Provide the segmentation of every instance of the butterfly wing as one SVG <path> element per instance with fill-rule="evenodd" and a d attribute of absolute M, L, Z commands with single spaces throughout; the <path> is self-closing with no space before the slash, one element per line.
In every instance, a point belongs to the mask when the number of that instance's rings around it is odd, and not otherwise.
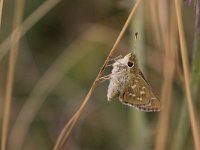
<path fill-rule="evenodd" d="M 148 112 L 155 111 L 159 111 L 160 109 L 160 101 L 155 95 L 150 85 L 144 77 L 142 73 L 141 72 L 137 73 L 139 74 L 131 75 L 129 81 L 128 79 L 126 85 L 124 89 L 120 94 L 120 97 L 119 97 L 122 103 L 127 105 L 135 107 L 143 111 Z"/>

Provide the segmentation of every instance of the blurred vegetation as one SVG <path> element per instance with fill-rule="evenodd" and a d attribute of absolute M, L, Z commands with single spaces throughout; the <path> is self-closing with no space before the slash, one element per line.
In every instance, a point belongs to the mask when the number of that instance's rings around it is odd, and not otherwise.
<path fill-rule="evenodd" d="M 60 132 L 63 127 L 80 105 L 84 97 L 89 89 L 123 25 L 134 3 L 132 0 L 86 0 L 60 0 L 51 10 L 34 25 L 31 28 L 21 39 L 15 72 L 11 109 L 11 115 L 8 136 L 8 149 L 17 150 L 47 150 L 52 149 Z M 122 105 L 117 99 L 108 103 L 106 96 L 108 81 L 99 85 L 93 94 L 81 117 L 64 149 L 77 150 L 153 150 L 155 147 L 155 141 L 158 134 L 158 122 L 160 113 L 145 113 L 129 107 Z M 136 55 L 137 53 L 139 63 L 146 77 L 157 93 L 161 93 L 164 77 L 164 60 L 166 47 L 164 47 L 163 42 L 169 23 L 167 22 L 170 18 L 170 6 L 173 1 L 165 2 L 161 5 L 159 0 L 153 0 L 153 2 L 145 1 L 141 2 L 141 8 L 119 45 L 114 56 L 124 55 L 133 49 L 133 35 L 137 30 L 139 33 Z M 176 145 L 173 141 L 182 140 L 182 144 L 179 149 L 189 150 L 194 149 L 194 144 L 186 105 L 183 76 L 179 51 L 177 55 L 174 74 L 174 78 L 171 84 L 171 103 L 165 149 L 173 149 Z M 195 81 L 193 98 L 195 99 L 195 108 L 199 114 L 200 103 L 199 102 L 199 58 L 199 35 L 194 35 L 199 28 L 195 27 L 196 7 L 185 2 L 182 5 L 184 24 L 190 67 L 191 69 L 194 63 L 191 81 Z M 1 31 L 0 37 L 1 43 L 12 33 L 12 29 L 14 9 L 14 4 L 12 0 L 4 1 Z M 0 118 L 2 123 L 2 113 L 4 101 L 6 80 L 8 73 L 8 54 L 1 59 L 0 68 Z M 24 16 L 24 20 L 28 18 L 35 10 L 45 2 L 44 0 L 25 1 Z M 175 134 L 179 126 L 184 127 L 179 131 L 186 132 L 183 136 Z M 179 120 L 180 116 L 185 114 L 186 119 L 180 124 Z M 109 74 L 112 68 L 107 68 L 104 74 Z M 177 50 L 179 47 L 177 37 L 175 43 Z"/>

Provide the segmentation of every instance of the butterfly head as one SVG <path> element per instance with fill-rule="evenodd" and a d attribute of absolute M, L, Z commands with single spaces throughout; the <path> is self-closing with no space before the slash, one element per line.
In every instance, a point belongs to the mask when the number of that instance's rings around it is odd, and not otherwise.
<path fill-rule="evenodd" d="M 127 65 L 128 70 L 132 71 L 131 72 L 137 69 L 136 55 L 134 53 L 131 53 L 127 54 L 125 57 L 124 55 L 124 59 L 123 57 L 126 67 Z"/>
<path fill-rule="evenodd" d="M 125 71 L 129 73 L 137 73 L 138 68 L 136 60 L 136 57 L 134 53 L 130 53 L 126 55 L 122 58 L 117 60 L 113 65 L 113 71 L 111 72 L 115 73 L 113 72 Z"/>

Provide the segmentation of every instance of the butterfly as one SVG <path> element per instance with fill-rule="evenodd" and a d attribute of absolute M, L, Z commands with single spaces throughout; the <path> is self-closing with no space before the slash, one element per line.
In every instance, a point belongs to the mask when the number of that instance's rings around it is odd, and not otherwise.
<path fill-rule="evenodd" d="M 128 54 L 122 58 L 118 59 L 112 64 L 113 68 L 109 78 L 110 82 L 108 88 L 107 97 L 108 101 L 110 101 L 115 98 L 119 98 L 120 101 L 124 104 L 138 109 L 145 112 L 151 112 L 160 111 L 160 101 L 153 91 L 153 90 L 148 82 L 145 78 L 138 66 L 135 53 L 134 54 L 133 52 Z"/>

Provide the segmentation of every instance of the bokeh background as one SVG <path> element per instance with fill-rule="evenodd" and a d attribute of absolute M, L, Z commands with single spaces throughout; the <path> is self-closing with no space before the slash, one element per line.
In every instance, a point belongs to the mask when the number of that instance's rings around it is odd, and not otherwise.
<path fill-rule="evenodd" d="M 134 4 L 134 0 L 36 0 L 26 0 L 23 8 L 21 1 L 5 0 L 3 6 L 2 21 L 0 37 L 1 39 L 0 49 L 1 53 L 0 61 L 0 116 L 1 122 L 0 127 L 2 127 L 2 121 L 4 105 L 4 99 L 6 90 L 8 74 L 9 51 L 12 47 L 13 41 L 4 42 L 13 31 L 13 23 L 16 17 L 16 9 L 18 4 L 23 13 L 22 22 L 28 19 L 30 20 L 27 24 L 23 24 L 27 31 L 20 40 L 14 77 L 10 118 L 8 134 L 8 149 L 17 150 L 48 150 L 52 149 L 60 132 L 69 119 L 74 114 L 81 104 L 90 87 L 114 43 L 128 16 Z M 185 94 L 181 59 L 179 49 L 179 43 L 178 39 L 176 17 L 173 0 L 168 1 L 160 0 L 142 1 L 130 25 L 113 56 L 124 55 L 129 52 L 134 48 L 134 33 L 139 32 L 138 39 L 136 43 L 136 52 L 141 69 L 157 94 L 162 98 L 162 108 L 165 109 L 164 113 L 145 113 L 123 105 L 116 99 L 109 103 L 106 98 L 108 81 L 100 83 L 90 99 L 64 148 L 72 150 L 152 150 L 158 148 L 160 136 L 164 137 L 165 149 L 172 150 L 190 150 L 194 149 L 194 144 L 189 119 Z M 195 56 L 195 49 L 199 51 L 196 45 L 198 42 L 195 25 L 197 18 L 195 11 L 199 1 L 193 1 L 191 4 L 186 1 L 182 1 L 181 5 L 182 9 L 188 54 L 189 64 L 191 69 Z M 199 80 L 196 81 L 192 91 L 196 110 L 200 109 L 199 98 Z M 109 74 L 112 68 L 108 67 L 104 72 L 105 75 Z M 164 118 L 164 126 L 160 126 L 161 116 Z M 39 9 L 41 10 L 34 16 L 30 16 Z M 196 75 L 191 73 L 192 78 Z M 172 41 L 170 46 L 168 41 Z M 169 86 L 164 85 L 168 82 Z M 166 131 L 166 135 L 162 131 Z"/>

